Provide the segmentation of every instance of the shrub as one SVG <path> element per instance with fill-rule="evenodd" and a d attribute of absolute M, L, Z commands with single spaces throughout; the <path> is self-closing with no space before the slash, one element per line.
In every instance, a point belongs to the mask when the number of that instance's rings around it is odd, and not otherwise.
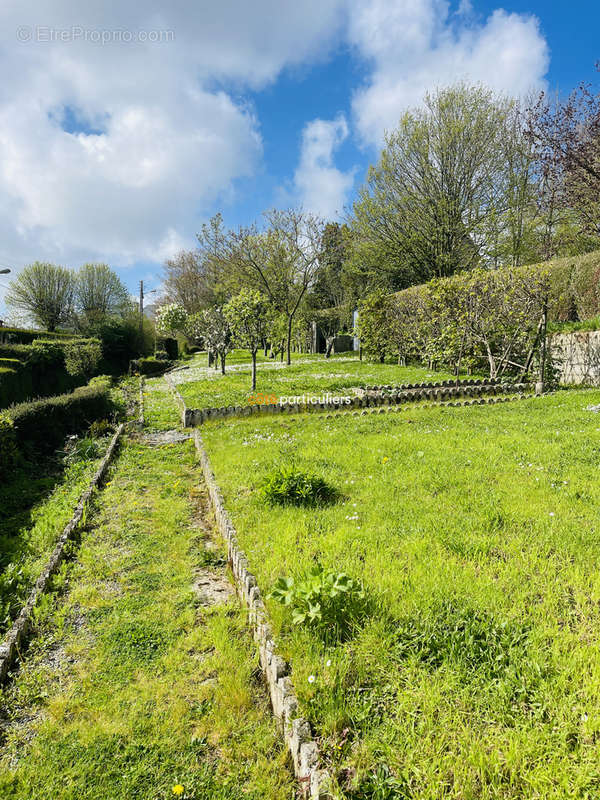
<path fill-rule="evenodd" d="M 332 487 L 321 477 L 310 473 L 300 471 L 291 466 L 278 468 L 266 478 L 261 487 L 260 492 L 262 499 L 269 504 L 308 506 L 322 505 L 334 501 L 337 496 L 336 490 Z"/>
<path fill-rule="evenodd" d="M 67 435 L 85 430 L 95 419 L 105 418 L 114 410 L 109 391 L 109 383 L 105 380 L 92 385 L 81 387 L 70 393 L 20 404 L 12 407 L 6 412 L 13 423 L 16 436 L 20 445 L 26 445 L 38 450 L 52 449 L 62 444 Z"/>
<path fill-rule="evenodd" d="M 179 347 L 177 339 L 172 337 L 161 337 L 156 339 L 156 358 L 159 352 L 165 352 L 168 358 L 175 361 L 179 356 Z"/>
<path fill-rule="evenodd" d="M 12 420 L 6 414 L 0 414 L 0 480 L 5 480 L 17 462 L 18 458 L 18 452 L 17 441 Z"/>
<path fill-rule="evenodd" d="M 292 624 L 307 627 L 321 636 L 326 643 L 344 640 L 352 633 L 354 627 L 363 619 L 367 612 L 367 604 L 365 592 L 361 582 L 351 578 L 344 573 L 325 572 L 321 565 L 317 565 L 311 569 L 308 577 L 297 583 L 291 578 L 281 577 L 275 584 L 269 597 L 292 609 Z"/>
<path fill-rule="evenodd" d="M 171 367 L 171 361 L 167 360 L 154 358 L 150 357 L 137 359 L 130 362 L 130 374 L 137 373 L 141 375 L 156 375 L 164 372 Z"/>
<path fill-rule="evenodd" d="M 82 376 L 88 380 L 94 374 L 102 357 L 102 350 L 100 342 L 95 339 L 90 339 L 85 342 L 67 343 L 64 348 L 65 356 L 65 364 L 68 374 L 75 376 Z"/>

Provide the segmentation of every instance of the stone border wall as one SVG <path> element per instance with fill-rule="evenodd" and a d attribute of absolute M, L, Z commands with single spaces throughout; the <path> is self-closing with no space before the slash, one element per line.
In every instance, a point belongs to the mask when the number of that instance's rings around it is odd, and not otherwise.
<path fill-rule="evenodd" d="M 270 404 L 222 407 L 199 409 L 189 409 L 174 383 L 165 375 L 166 379 L 180 411 L 183 428 L 198 427 L 208 420 L 219 419 L 235 416 L 239 417 L 270 414 L 292 414 L 336 411 L 340 412 L 382 406 L 397 406 L 402 404 L 423 401 L 434 401 L 441 403 L 462 398 L 478 398 L 511 395 L 520 395 L 530 390 L 529 383 L 502 383 L 495 381 L 472 380 L 458 383 L 449 381 L 440 383 L 420 384 L 406 384 L 396 387 L 387 386 L 383 387 L 366 386 L 359 396 L 353 397 L 348 404 L 333 403 L 332 401 L 320 403 Z M 486 401 L 480 398 L 481 403 Z"/>
<path fill-rule="evenodd" d="M 198 430 L 194 437 L 210 499 L 219 531 L 227 544 L 228 560 L 234 576 L 239 597 L 249 610 L 249 620 L 259 652 L 260 663 L 269 691 L 274 715 L 283 733 L 285 743 L 291 755 L 295 774 L 300 785 L 303 797 L 313 800 L 332 800 L 329 788 L 331 782 L 328 773 L 320 767 L 318 746 L 313 736 L 308 721 L 297 715 L 298 703 L 291 677 L 289 665 L 275 651 L 275 645 L 265 606 L 255 577 L 248 569 L 248 560 L 238 544 L 236 531 L 226 508 Z"/>
<path fill-rule="evenodd" d="M 0 685 L 4 683 L 14 662 L 20 657 L 20 650 L 24 645 L 31 626 L 32 615 L 40 597 L 49 589 L 52 577 L 58 569 L 65 556 L 67 544 L 73 540 L 84 515 L 87 506 L 94 491 L 102 480 L 114 453 L 118 441 L 124 429 L 122 422 L 112 438 L 106 453 L 90 482 L 88 487 L 81 496 L 71 519 L 64 529 L 51 555 L 47 565 L 37 580 L 28 598 L 19 615 L 0 646 Z"/>
<path fill-rule="evenodd" d="M 559 383 L 566 385 L 600 385 L 600 331 L 577 331 L 570 333 L 562 333 L 552 334 L 549 338 L 549 345 L 553 361 L 559 373 Z"/>

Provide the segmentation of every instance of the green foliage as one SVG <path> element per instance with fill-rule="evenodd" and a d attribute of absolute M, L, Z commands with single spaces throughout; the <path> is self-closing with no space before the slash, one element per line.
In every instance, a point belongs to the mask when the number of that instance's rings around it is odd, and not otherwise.
<path fill-rule="evenodd" d="M 89 339 L 85 342 L 79 343 L 67 343 L 64 348 L 65 356 L 65 364 L 68 374 L 75 376 L 81 376 L 89 380 L 96 371 L 102 357 L 102 347 L 98 340 Z"/>
<path fill-rule="evenodd" d="M 224 316 L 229 325 L 235 345 L 254 352 L 261 346 L 269 330 L 269 324 L 272 312 L 266 298 L 260 292 L 245 289 L 229 301 L 223 309 Z"/>
<path fill-rule="evenodd" d="M 527 626 L 496 620 L 493 615 L 472 608 L 453 599 L 447 599 L 436 604 L 428 612 L 400 620 L 395 624 L 395 655 L 402 660 L 413 655 L 420 663 L 437 670 L 445 664 L 450 664 L 468 673 L 479 672 L 489 680 L 503 678 L 522 658 L 528 642 L 529 630 Z"/>
<path fill-rule="evenodd" d="M 306 627 L 315 632 L 327 642 L 343 641 L 348 638 L 367 613 L 366 595 L 362 583 L 343 573 L 325 572 L 322 566 L 318 565 L 311 568 L 308 577 L 297 582 L 292 578 L 278 578 L 269 597 L 291 609 L 293 625 Z"/>
<path fill-rule="evenodd" d="M 184 307 L 176 303 L 171 303 L 160 307 L 157 312 L 156 319 L 156 327 L 158 332 L 163 335 L 173 334 L 179 331 L 184 331 L 188 316 L 187 312 Z"/>
<path fill-rule="evenodd" d="M 291 465 L 277 467 L 270 475 L 265 478 L 260 490 L 261 497 L 267 504 L 275 505 L 318 506 L 334 501 L 337 496 L 336 490 L 332 487 L 320 476 L 310 473 L 301 471 Z"/>
<path fill-rule="evenodd" d="M 91 325 L 96 325 L 110 316 L 127 311 L 129 303 L 129 293 L 117 274 L 105 264 L 99 263 L 88 263 L 81 267 L 75 276 L 75 287 L 74 294 L 76 311 L 79 318 L 77 323 L 85 329 Z"/>
<path fill-rule="evenodd" d="M 17 442 L 12 419 L 5 414 L 0 414 L 0 480 L 5 481 L 16 464 L 18 460 L 18 451 Z"/>
<path fill-rule="evenodd" d="M 391 772 L 389 768 L 386 764 L 381 764 L 362 781 L 357 789 L 351 791 L 347 794 L 348 800 L 406 800 L 413 796 L 411 792 L 407 781 L 397 779 Z"/>
<path fill-rule="evenodd" d="M 391 327 L 391 321 L 393 309 L 393 299 L 388 295 L 382 292 L 377 292 L 368 296 L 359 306 L 359 318 L 357 334 L 360 338 L 360 343 L 366 355 L 377 359 L 383 362 L 386 355 L 394 352 L 394 339 Z"/>
<path fill-rule="evenodd" d="M 23 269 L 14 280 L 10 282 L 6 300 L 7 305 L 30 314 L 38 324 L 51 331 L 70 321 L 73 314 L 74 276 L 70 269 L 47 263 L 35 262 Z"/>
<path fill-rule="evenodd" d="M 67 435 L 76 433 L 88 427 L 95 419 L 106 418 L 114 408 L 109 391 L 109 382 L 103 381 L 92 385 L 81 387 L 71 393 L 38 400 L 13 406 L 6 412 L 13 423 L 17 439 L 21 447 L 25 445 L 36 450 L 54 449 L 62 443 Z"/>
<path fill-rule="evenodd" d="M 130 374 L 136 373 L 140 375 L 154 375 L 161 374 L 172 366 L 172 362 L 166 358 L 166 354 L 159 356 L 157 352 L 156 357 L 151 357 L 132 360 L 130 364 Z"/>

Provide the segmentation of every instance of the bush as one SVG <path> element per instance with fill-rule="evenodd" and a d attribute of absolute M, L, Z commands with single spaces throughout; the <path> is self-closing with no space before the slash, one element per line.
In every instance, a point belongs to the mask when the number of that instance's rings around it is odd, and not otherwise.
<path fill-rule="evenodd" d="M 164 351 L 169 359 L 175 361 L 179 356 L 179 346 L 176 338 L 168 337 L 161 337 L 156 339 L 156 352 Z"/>
<path fill-rule="evenodd" d="M 171 361 L 150 357 L 152 358 L 142 358 L 131 361 L 130 366 L 130 374 L 151 375 L 161 374 L 171 367 Z"/>
<path fill-rule="evenodd" d="M 105 380 L 92 385 L 81 387 L 70 393 L 20 404 L 12 407 L 6 413 L 12 421 L 19 445 L 26 445 L 38 450 L 49 450 L 61 445 L 69 434 L 77 433 L 88 428 L 92 421 L 108 417 L 114 408 L 109 393 L 110 384 Z"/>
<path fill-rule="evenodd" d="M 18 452 L 17 441 L 12 420 L 5 414 L 0 414 L 0 480 L 5 481 L 17 462 L 18 458 Z"/>
<path fill-rule="evenodd" d="M 327 483 L 324 479 L 319 476 L 297 470 L 293 466 L 287 467 L 279 467 L 263 481 L 260 491 L 261 497 L 269 504 L 308 506 L 322 505 L 334 501 L 337 496 L 336 490 Z"/>
<path fill-rule="evenodd" d="M 326 643 L 344 640 L 353 632 L 353 628 L 363 619 L 367 612 L 366 596 L 362 583 L 349 577 L 346 573 L 326 572 L 318 565 L 312 568 L 307 578 L 297 584 L 293 578 L 279 578 L 269 596 L 283 605 L 291 608 L 293 625 L 308 627 L 320 635 Z"/>
<path fill-rule="evenodd" d="M 23 344 L 0 344 L 0 358 L 14 358 L 23 361 L 27 360 L 29 358 L 31 351 L 31 346 Z"/>
<path fill-rule="evenodd" d="M 69 343 L 65 345 L 65 363 L 67 371 L 70 375 L 77 376 L 82 376 L 88 380 L 96 372 L 98 365 L 102 357 L 102 350 L 100 342 L 95 339 L 90 339 L 85 342 Z"/>

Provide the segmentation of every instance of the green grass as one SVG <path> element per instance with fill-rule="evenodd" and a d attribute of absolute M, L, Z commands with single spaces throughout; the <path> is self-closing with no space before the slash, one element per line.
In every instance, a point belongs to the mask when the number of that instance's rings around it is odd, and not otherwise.
<path fill-rule="evenodd" d="M 181 415 L 176 404 L 172 393 L 162 377 L 156 378 L 146 378 L 144 385 L 144 415 L 146 427 L 156 430 L 170 430 L 179 427 Z"/>
<path fill-rule="evenodd" d="M 20 610 L 35 581 L 43 569 L 58 538 L 69 521 L 80 496 L 86 488 L 107 447 L 108 439 L 100 439 L 90 446 L 90 450 L 75 460 L 65 464 L 56 459 L 43 461 L 36 464 L 24 464 L 15 470 L 12 480 L 0 485 L 0 635 L 8 628 Z"/>
<path fill-rule="evenodd" d="M 288 367 L 262 363 L 258 365 L 257 392 L 278 398 L 308 394 L 320 396 L 328 392 L 334 394 L 352 394 L 351 389 L 369 384 L 397 384 L 451 379 L 452 375 L 447 372 L 434 372 L 418 366 L 401 367 L 395 364 L 382 364 L 358 360 L 356 356 L 342 354 L 337 358 L 327 360 L 322 356 L 305 356 L 307 363 L 293 364 Z M 178 389 L 189 408 L 204 408 L 246 404 L 251 394 L 251 372 L 249 366 L 242 366 L 230 371 L 224 376 L 214 370 L 206 371 L 203 361 L 195 360 L 189 369 L 174 374 Z"/>
<path fill-rule="evenodd" d="M 594 798 L 600 796 L 600 577 L 597 564 L 600 541 L 600 416 L 585 409 L 600 402 L 600 391 L 580 390 L 493 407 L 417 408 L 405 412 L 328 418 L 323 415 L 226 421 L 204 425 L 202 435 L 243 546 L 265 596 L 280 576 L 304 577 L 315 563 L 361 580 L 372 602 L 370 614 L 348 642 L 328 647 L 306 629 L 293 627 L 288 609 L 268 599 L 280 650 L 289 658 L 302 707 L 320 738 L 323 751 L 345 798 L 393 798 L 479 800 L 530 798 Z M 260 497 L 261 482 L 279 464 L 319 474 L 344 495 L 337 504 L 312 508 L 268 507 Z"/>
<path fill-rule="evenodd" d="M 62 570 L 56 585 L 61 593 L 48 596 L 38 616 L 36 635 L 25 666 L 3 697 L 3 718 L 0 723 L 0 797 L 9 799 L 96 800 L 131 798 L 138 800 L 168 800 L 176 783 L 184 786 L 186 800 L 237 800 L 242 797 L 258 800 L 291 800 L 296 793 L 257 672 L 255 649 L 236 601 L 220 608 L 199 607 L 192 584 L 195 567 L 207 560 L 203 533 L 191 524 L 198 492 L 198 470 L 191 442 L 153 449 L 130 440 L 113 468 L 89 530 L 84 534 L 76 562 Z"/>

